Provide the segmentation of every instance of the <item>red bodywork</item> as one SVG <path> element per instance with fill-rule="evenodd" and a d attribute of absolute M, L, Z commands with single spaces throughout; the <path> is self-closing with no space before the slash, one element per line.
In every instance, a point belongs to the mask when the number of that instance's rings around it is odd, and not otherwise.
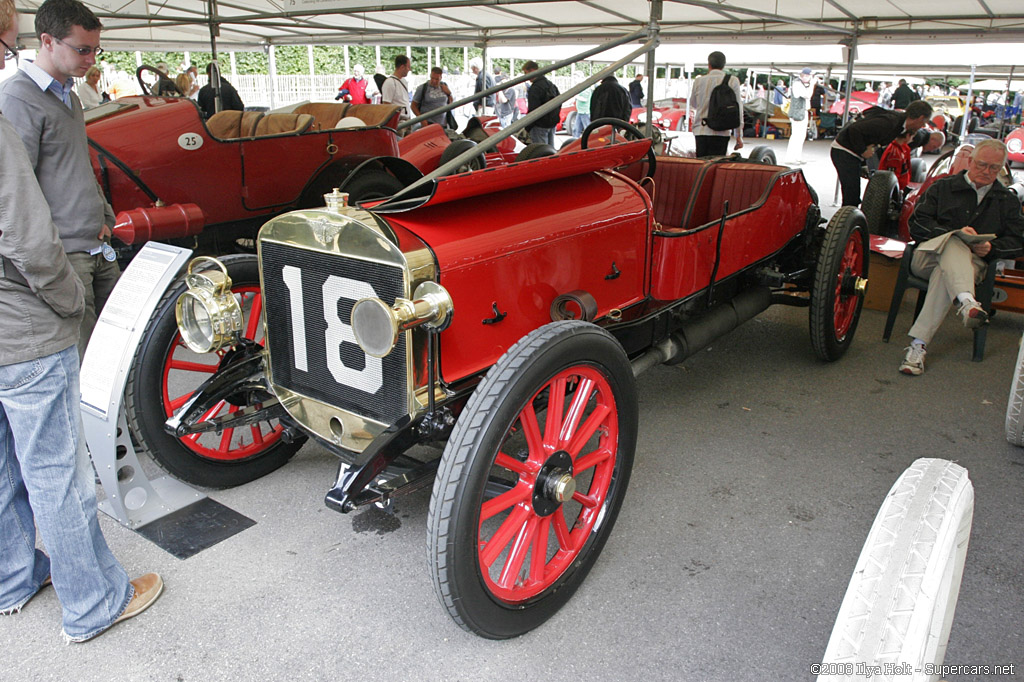
<path fill-rule="evenodd" d="M 440 179 L 430 201 L 415 210 L 386 215 L 394 228 L 406 229 L 430 246 L 437 258 L 441 283 L 451 293 L 460 311 L 442 337 L 440 368 L 445 381 L 456 381 L 486 369 L 524 335 L 550 321 L 551 300 L 566 291 L 585 290 L 598 301 L 597 317 L 604 318 L 614 310 L 647 314 L 674 301 L 691 297 L 709 286 L 716 259 L 716 241 L 723 234 L 715 282 L 721 282 L 780 251 L 804 229 L 806 215 L 814 203 L 801 171 L 774 166 L 667 157 L 659 159 L 652 200 L 647 182 L 643 187 L 622 173 L 596 169 L 627 165 L 646 152 L 647 141 L 602 146 L 606 139 L 596 130 L 589 151 L 570 145 L 556 155 L 488 170 L 486 174 L 468 173 Z M 493 316 L 495 303 L 499 311 L 515 311 L 499 325 L 481 325 L 481 320 Z M 729 214 L 723 224 L 722 207 L 729 201 Z"/>
<path fill-rule="evenodd" d="M 671 98 L 673 99 L 660 100 L 655 103 L 652 116 L 654 124 L 665 131 L 680 131 L 691 130 L 687 116 L 687 98 Z M 630 123 L 637 125 L 646 121 L 646 107 L 641 108 L 633 108 L 631 112 Z"/>
<path fill-rule="evenodd" d="M 849 112 L 851 116 L 862 112 L 872 107 L 877 106 L 878 96 L 878 92 L 854 91 L 852 95 Z M 845 104 L 845 97 L 833 103 L 829 110 L 829 113 L 843 115 Z"/>
<path fill-rule="evenodd" d="M 263 219 L 298 206 L 310 181 L 337 163 L 350 170 L 361 160 L 376 156 L 398 156 L 398 139 L 394 130 L 386 127 L 319 130 L 315 121 L 307 132 L 222 140 L 212 136 L 193 101 L 184 98 L 130 97 L 111 103 L 113 113 L 87 122 L 93 168 L 115 213 L 158 205 L 141 187 L 147 188 L 163 205 L 192 204 L 199 207 L 205 227 Z M 181 233 L 172 236 L 185 236 L 188 232 L 183 224 Z"/>
<path fill-rule="evenodd" d="M 1007 147 L 1009 162 L 1024 163 L 1024 127 L 1019 127 L 1009 133 L 1005 139 L 1005 143 Z"/>

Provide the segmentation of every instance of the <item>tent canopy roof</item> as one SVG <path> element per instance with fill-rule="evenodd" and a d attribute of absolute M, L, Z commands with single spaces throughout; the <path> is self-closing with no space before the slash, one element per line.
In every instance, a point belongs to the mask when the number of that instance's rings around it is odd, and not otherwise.
<path fill-rule="evenodd" d="M 216 0 L 217 45 L 225 49 L 254 49 L 269 44 L 321 44 L 460 45 L 594 44 L 640 29 L 650 22 L 651 4 L 648 0 L 377 0 L 372 3 L 360 0 Z M 662 0 L 661 33 L 662 43 L 774 43 L 798 45 L 836 44 L 857 35 L 858 43 L 1010 42 L 1024 40 L 1024 5 L 1018 0 L 901 0 L 897 3 L 890 0 Z M 104 44 L 116 49 L 208 49 L 211 23 L 208 0 L 85 0 L 105 23 Z M 22 16 L 21 39 L 31 44 L 33 13 L 43 0 L 16 0 Z"/>

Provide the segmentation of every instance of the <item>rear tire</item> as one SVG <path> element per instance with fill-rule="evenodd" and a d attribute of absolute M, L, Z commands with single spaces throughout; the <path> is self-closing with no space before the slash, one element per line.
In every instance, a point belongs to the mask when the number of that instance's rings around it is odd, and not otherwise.
<path fill-rule="evenodd" d="M 764 145 L 753 147 L 747 159 L 751 162 L 769 165 L 777 165 L 777 161 L 775 153 L 771 147 Z"/>
<path fill-rule="evenodd" d="M 515 161 L 522 161 L 554 155 L 556 152 L 555 148 L 546 143 L 530 143 L 519 152 L 516 157 Z M 564 144 L 568 144 L 572 142 L 571 138 Z"/>
<path fill-rule="evenodd" d="M 840 209 L 829 222 L 817 262 L 811 294 L 810 311 L 810 329 L 812 345 L 818 358 L 831 362 L 839 359 L 847 350 L 855 333 L 864 299 L 863 292 L 857 287 L 859 280 L 867 278 L 869 246 L 867 226 L 863 215 L 856 207 L 846 206 Z"/>
<path fill-rule="evenodd" d="M 444 165 L 467 151 L 471 150 L 477 146 L 476 142 L 468 139 L 454 140 L 449 146 L 444 149 L 439 162 L 439 167 Z M 483 169 L 486 164 L 485 159 L 483 154 L 479 154 L 463 164 L 449 174 L 452 175 Z"/>
<path fill-rule="evenodd" d="M 895 174 L 890 171 L 876 171 L 871 177 L 866 188 L 862 202 L 861 209 L 867 222 L 868 230 L 870 234 L 889 236 L 895 236 L 897 228 L 899 212 L 902 207 L 902 195 Z"/>
<path fill-rule="evenodd" d="M 974 491 L 965 468 L 942 459 L 917 459 L 896 481 L 878 512 L 859 557 L 823 658 L 823 664 L 839 664 L 829 668 L 851 671 L 849 675 L 820 675 L 817 680 L 855 680 L 852 671 L 862 664 L 870 670 L 877 666 L 905 663 L 918 670 L 943 663 L 958 596 L 973 517 Z M 903 676 L 880 675 L 887 680 Z"/>
<path fill-rule="evenodd" d="M 915 158 L 911 158 L 910 182 L 920 183 L 925 181 L 927 174 L 928 167 L 926 162 L 921 158 Z"/>
<path fill-rule="evenodd" d="M 349 194 L 349 203 L 354 205 L 364 201 L 369 201 L 387 198 L 392 196 L 404 188 L 402 181 L 381 168 L 364 168 L 349 177 L 340 190 Z"/>

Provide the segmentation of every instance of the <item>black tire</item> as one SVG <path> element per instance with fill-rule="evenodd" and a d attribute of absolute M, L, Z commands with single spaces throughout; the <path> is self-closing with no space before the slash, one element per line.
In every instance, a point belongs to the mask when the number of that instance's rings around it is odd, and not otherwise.
<path fill-rule="evenodd" d="M 343 183 L 342 191 L 349 193 L 349 204 L 356 204 L 360 202 L 386 198 L 392 196 L 404 188 L 403 182 L 382 168 L 363 168 L 351 176 Z"/>
<path fill-rule="evenodd" d="M 618 341 L 597 326 L 581 321 L 557 321 L 535 330 L 514 345 L 491 368 L 461 414 L 442 457 L 432 493 L 428 521 L 428 556 L 433 584 L 441 604 L 460 627 L 490 639 L 516 637 L 542 624 L 566 603 L 585 578 L 610 535 L 628 484 L 637 436 L 638 410 L 634 379 L 629 363 Z M 542 494 L 567 471 L 576 483 L 576 493 L 562 504 Z M 525 540 L 520 551 L 506 549 L 511 538 L 494 539 L 493 526 L 514 527 L 521 524 Z M 553 403 L 559 414 L 573 414 L 580 408 L 569 435 L 560 440 L 570 421 L 547 422 Z M 541 543 L 537 538 L 547 539 L 539 562 L 532 556 Z M 584 428 L 590 435 L 581 443 L 575 442 Z M 576 500 L 577 495 L 591 502 L 589 509 Z M 552 465 L 567 468 L 550 475 Z M 566 450 L 576 450 L 577 457 L 568 456 Z"/>
<path fill-rule="evenodd" d="M 467 151 L 477 146 L 476 142 L 466 139 L 452 141 L 445 149 L 440 159 L 439 166 L 442 166 Z M 451 175 L 483 169 L 486 164 L 483 154 L 480 154 L 450 173 Z"/>
<path fill-rule="evenodd" d="M 920 183 L 925 181 L 927 176 L 928 164 L 921 158 L 911 158 L 910 178 L 910 182 Z"/>
<path fill-rule="evenodd" d="M 556 152 L 555 148 L 546 143 L 530 143 L 519 152 L 516 157 L 515 161 L 522 161 L 554 155 Z M 567 144 L 572 142 L 571 138 L 565 143 Z"/>
<path fill-rule="evenodd" d="M 890 171 L 877 171 L 871 176 L 864 193 L 861 208 L 867 223 L 869 233 L 886 236 L 895 236 L 898 226 L 899 214 L 902 208 L 902 196 L 895 174 Z"/>
<path fill-rule="evenodd" d="M 968 123 L 966 134 L 970 134 L 975 132 L 979 126 L 979 122 L 977 116 L 972 116 Z M 961 134 L 963 123 L 963 115 L 959 115 L 955 120 L 953 124 L 953 132 L 957 135 Z"/>
<path fill-rule="evenodd" d="M 687 119 L 685 115 L 681 115 L 677 121 L 675 127 L 674 125 L 674 130 L 678 132 L 682 132 L 686 131 Z"/>
<path fill-rule="evenodd" d="M 586 150 L 588 146 L 589 138 L 593 131 L 606 125 L 613 127 L 613 133 L 615 128 L 621 129 L 631 139 L 636 140 L 645 139 L 645 135 L 635 126 L 620 119 L 616 118 L 605 117 L 591 121 L 582 133 L 580 139 L 581 149 Z M 647 153 L 647 169 L 644 177 L 654 178 L 657 163 L 653 139 L 651 146 Z"/>
<path fill-rule="evenodd" d="M 563 125 L 562 132 L 571 136 L 573 135 L 574 125 L 578 115 L 578 111 L 570 111 L 567 115 L 564 121 Z"/>
<path fill-rule="evenodd" d="M 816 266 L 810 301 L 810 332 L 813 349 L 819 358 L 830 362 L 838 359 L 847 351 L 855 332 L 864 300 L 863 289 L 868 275 L 869 249 L 867 224 L 863 214 L 856 207 L 846 206 L 840 209 L 829 222 Z"/>
<path fill-rule="evenodd" d="M 764 145 L 753 147 L 748 157 L 748 161 L 768 165 L 777 165 L 777 161 L 775 153 L 771 147 Z"/>
<path fill-rule="evenodd" d="M 245 427 L 229 436 L 228 451 L 220 454 L 231 459 L 217 459 L 213 453 L 219 450 L 221 434 L 205 433 L 190 446 L 163 430 L 163 425 L 169 414 L 167 406 L 172 399 L 169 384 L 175 380 L 174 394 L 187 393 L 213 373 L 188 372 L 183 379 L 165 372 L 171 359 L 216 366 L 220 359 L 213 354 L 196 355 L 181 346 L 175 316 L 175 305 L 180 294 L 188 288 L 181 277 L 168 288 L 148 323 L 130 370 L 125 392 L 126 410 L 130 429 L 141 451 L 148 453 L 160 466 L 178 478 L 192 484 L 213 488 L 231 487 L 252 481 L 281 467 L 298 451 L 305 439 L 286 442 L 281 438 L 279 425 L 260 424 L 261 437 L 266 440 L 266 447 L 258 447 L 251 430 Z M 234 291 L 259 292 L 258 259 L 249 255 L 229 255 L 221 258 L 232 278 Z M 248 328 L 251 298 L 249 308 L 243 307 Z M 182 392 L 177 383 L 190 383 Z M 252 442 L 246 446 L 246 433 Z"/>

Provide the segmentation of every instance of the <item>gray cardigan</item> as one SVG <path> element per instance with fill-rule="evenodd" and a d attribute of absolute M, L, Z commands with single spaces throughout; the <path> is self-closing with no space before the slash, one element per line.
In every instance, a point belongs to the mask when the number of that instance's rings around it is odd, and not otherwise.
<path fill-rule="evenodd" d="M 72 105 L 70 109 L 51 92 L 41 90 L 28 74 L 21 70 L 7 80 L 0 91 L 0 110 L 21 136 L 31 164 L 67 252 L 87 252 L 101 245 L 98 235 L 104 223 L 113 228 L 114 218 L 111 208 L 102 195 L 90 162 L 82 107 L 77 95 L 71 92 Z"/>
<path fill-rule="evenodd" d="M 20 137 L 9 122 L 0 115 L 0 366 L 29 361 L 59 352 L 77 344 L 84 305 L 84 290 L 65 253 Z"/>

